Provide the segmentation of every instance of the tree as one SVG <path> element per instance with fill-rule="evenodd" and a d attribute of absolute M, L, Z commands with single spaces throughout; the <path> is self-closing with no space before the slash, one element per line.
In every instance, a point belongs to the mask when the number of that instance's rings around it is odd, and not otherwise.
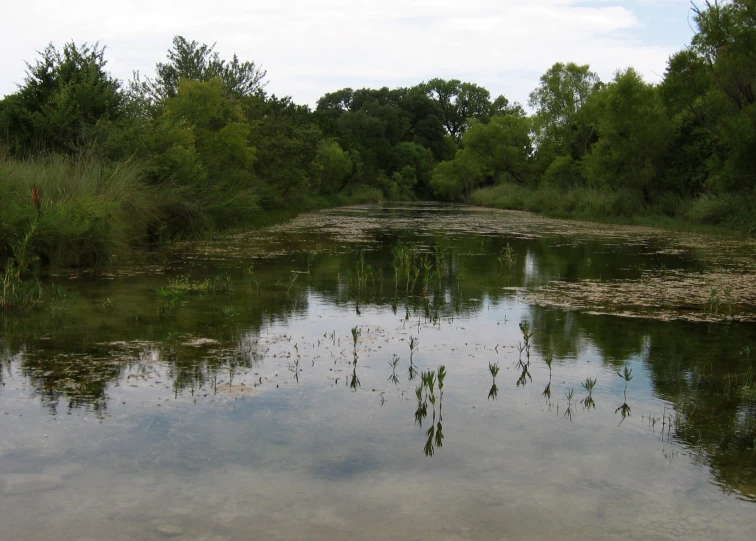
<path fill-rule="evenodd" d="M 167 53 L 167 62 L 157 64 L 155 80 L 149 79 L 139 84 L 145 97 L 153 104 L 160 103 L 177 95 L 181 79 L 206 82 L 216 78 L 220 80 L 223 88 L 228 94 L 237 98 L 252 95 L 263 90 L 266 71 L 251 61 L 241 62 L 235 53 L 230 61 L 222 60 L 218 52 L 214 51 L 215 45 L 210 46 L 193 41 L 187 41 L 182 35 L 173 38 L 173 46 Z"/>
<path fill-rule="evenodd" d="M 473 190 L 479 186 L 483 177 L 483 173 L 480 162 L 471 158 L 469 154 L 465 154 L 463 150 L 459 150 L 454 160 L 439 163 L 434 170 L 432 175 L 431 184 L 434 194 L 442 200 L 453 201 L 459 201 L 469 198 Z"/>
<path fill-rule="evenodd" d="M 435 78 L 421 85 L 427 95 L 437 102 L 440 108 L 442 115 L 441 121 L 448 133 L 459 142 L 469 125 L 469 121 L 474 118 L 486 122 L 490 119 L 491 111 L 490 91 L 473 83 L 464 83 L 456 79 L 446 80 Z"/>
<path fill-rule="evenodd" d="M 705 2 L 705 10 L 696 6 L 692 8 L 697 29 L 689 49 L 673 56 L 670 60 L 663 87 L 665 100 L 673 113 L 687 116 L 681 119 L 688 124 L 695 140 L 689 143 L 705 150 L 707 154 L 703 156 L 709 175 L 707 184 L 712 188 L 735 191 L 756 189 L 756 156 L 753 150 L 756 146 L 756 4 L 751 0 L 736 0 L 728 2 Z M 702 137 L 701 128 L 709 131 L 709 137 Z"/>
<path fill-rule="evenodd" d="M 669 139 L 672 132 L 672 125 L 657 88 L 645 82 L 634 69 L 630 68 L 623 72 L 618 72 L 613 82 L 593 95 L 598 114 L 597 128 L 599 139 L 584 160 L 586 177 L 591 184 L 642 191 L 644 201 L 649 202 L 651 193 L 659 189 Z"/>
<path fill-rule="evenodd" d="M 207 171 L 211 171 L 215 177 L 222 177 L 232 171 L 245 170 L 252 165 L 255 155 L 255 149 L 249 146 L 248 141 L 250 130 L 240 105 L 226 97 L 223 82 L 218 78 L 203 82 L 185 79 L 180 82 L 178 94 L 165 103 L 164 116 L 177 122 L 186 122 L 191 126 L 197 150 Z"/>
<path fill-rule="evenodd" d="M 586 107 L 592 94 L 602 86 L 598 76 L 586 65 L 556 63 L 541 77 L 539 87 L 531 93 L 529 103 L 536 111 L 534 118 L 534 130 L 539 156 L 545 169 L 557 157 L 566 155 L 579 160 L 588 153 L 591 144 L 595 141 L 594 118 L 587 111 Z"/>
<path fill-rule="evenodd" d="M 281 208 L 297 206 L 305 200 L 310 189 L 321 187 L 319 164 L 317 162 L 319 149 L 323 141 L 323 134 L 315 123 L 309 107 L 295 104 L 289 97 L 264 96 L 260 94 L 243 99 L 246 116 L 251 127 L 250 142 L 257 149 L 254 170 L 256 175 L 263 183 L 262 203 L 269 207 Z M 335 179 L 329 176 L 328 181 Z"/>
<path fill-rule="evenodd" d="M 530 122 L 528 118 L 511 115 L 502 117 L 494 116 L 488 124 L 473 120 L 468 131 L 463 135 L 463 149 L 457 152 L 454 160 L 438 164 L 434 171 L 431 183 L 434 193 L 445 199 L 467 199 L 474 189 L 486 185 L 492 185 L 502 182 L 513 181 L 526 184 L 529 180 L 530 156 L 532 152 L 529 134 Z"/>
<path fill-rule="evenodd" d="M 335 193 L 339 191 L 344 187 L 344 183 L 353 172 L 354 165 L 350 155 L 341 148 L 337 142 L 333 141 L 322 141 L 318 149 L 317 161 L 320 171 L 320 175 L 316 188 L 323 193 Z"/>
<path fill-rule="evenodd" d="M 60 52 L 51 44 L 46 47 L 35 64 L 28 63 L 24 82 L 16 93 L 3 100 L 4 104 L 0 111 L 0 132 L 4 133 L 13 151 L 19 154 L 45 150 L 74 151 L 85 143 L 91 130 L 98 122 L 116 119 L 121 115 L 124 98 L 119 81 L 111 77 L 106 71 L 105 48 L 96 44 L 92 46 L 85 44 L 78 46 L 73 42 L 68 42 Z"/>

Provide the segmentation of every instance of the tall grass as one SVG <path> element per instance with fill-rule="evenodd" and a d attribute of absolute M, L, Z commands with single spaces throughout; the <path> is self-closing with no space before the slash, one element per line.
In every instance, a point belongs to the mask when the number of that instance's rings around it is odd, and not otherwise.
<path fill-rule="evenodd" d="M 0 159 L 0 257 L 13 258 L 23 273 L 36 260 L 60 266 L 92 265 L 109 261 L 113 256 L 123 253 L 131 246 L 146 241 L 151 225 L 157 221 L 159 203 L 155 191 L 139 181 L 139 166 L 129 161 L 111 165 L 87 156 L 75 158 L 53 155 L 31 160 Z M 34 185 L 39 189 L 39 209 L 35 205 L 32 194 Z"/>

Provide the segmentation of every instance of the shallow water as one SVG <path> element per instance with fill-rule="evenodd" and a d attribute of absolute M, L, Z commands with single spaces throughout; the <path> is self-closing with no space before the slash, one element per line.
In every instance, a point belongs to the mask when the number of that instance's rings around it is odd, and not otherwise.
<path fill-rule="evenodd" d="M 0 323 L 0 540 L 198 539 L 204 540 L 291 539 L 752 539 L 756 526 L 756 395 L 753 389 L 756 348 L 753 304 L 746 289 L 734 286 L 752 278 L 755 246 L 722 239 L 546 220 L 531 215 L 446 206 L 350 207 L 301 216 L 294 222 L 251 234 L 187 244 L 99 276 L 62 276 L 54 279 L 66 292 L 31 315 L 5 315 Z M 621 293 L 676 276 L 719 284 L 716 305 L 694 290 L 685 304 L 641 302 L 607 293 L 583 303 L 550 292 L 611 283 Z M 185 295 L 173 314 L 159 315 L 158 289 L 182 276 L 197 286 L 207 280 L 216 287 Z M 392 248 L 405 246 L 419 275 L 395 277 Z M 422 374 L 445 366 L 444 388 L 421 386 Z M 591 400 L 581 383 L 596 378 Z M 616 374 L 626 367 L 633 370 L 629 383 Z M 523 325 L 534 334 L 524 350 Z M 508 243 L 514 256 L 509 262 L 502 254 Z M 500 367 L 495 382 L 488 364 Z M 420 342 L 410 355 L 410 337 Z M 354 347 L 352 328 L 360 332 Z"/>

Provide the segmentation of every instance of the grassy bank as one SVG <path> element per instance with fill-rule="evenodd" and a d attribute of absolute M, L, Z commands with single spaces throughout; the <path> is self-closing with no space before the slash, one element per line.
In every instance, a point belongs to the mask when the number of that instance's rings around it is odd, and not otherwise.
<path fill-rule="evenodd" d="M 651 204 L 645 204 L 640 192 L 579 187 L 568 189 L 559 189 L 549 186 L 533 188 L 512 184 L 503 184 L 498 186 L 480 189 L 473 192 L 470 199 L 471 204 L 488 207 L 513 210 L 522 210 L 540 213 L 550 217 L 625 224 L 645 225 L 675 230 L 722 233 L 737 233 L 747 236 L 756 236 L 756 196 L 715 195 L 703 195 L 689 199 L 672 194 L 666 194 L 659 197 Z"/>
<path fill-rule="evenodd" d="M 0 159 L 0 269 L 12 262 L 18 275 L 43 267 L 90 267 L 111 262 L 113 258 L 125 255 L 134 249 L 229 228 L 259 227 L 291 218 L 301 211 L 361 202 L 376 201 L 382 197 L 378 190 L 363 187 L 330 196 L 314 195 L 304 199 L 297 207 L 284 210 L 266 210 L 259 207 L 253 188 L 241 188 L 218 193 L 210 187 L 184 187 L 168 184 L 150 185 L 143 182 L 139 164 L 129 160 L 118 163 L 105 162 L 92 157 L 70 157 L 55 155 L 31 160 Z"/>

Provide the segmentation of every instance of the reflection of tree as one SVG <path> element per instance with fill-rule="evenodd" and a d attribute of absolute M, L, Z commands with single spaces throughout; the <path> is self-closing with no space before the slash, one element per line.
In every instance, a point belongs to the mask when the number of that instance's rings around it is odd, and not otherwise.
<path fill-rule="evenodd" d="M 68 410 L 83 408 L 102 414 L 107 411 L 107 390 L 113 383 L 121 379 L 126 364 L 121 360 L 110 358 L 104 358 L 83 354 L 44 356 L 46 355 L 23 355 L 20 372 L 27 378 L 36 395 L 40 397 L 43 404 L 53 414 L 57 413 L 60 400 L 66 400 Z"/>
<path fill-rule="evenodd" d="M 551 279 L 578 280 L 610 275 L 631 278 L 639 276 L 638 253 L 655 251 L 655 247 L 613 246 L 611 252 L 589 242 L 554 246 L 554 239 L 525 239 L 441 234 L 414 241 L 410 233 L 403 238 L 404 245 L 416 247 L 421 267 L 414 288 L 396 287 L 392 267 L 392 249 L 399 239 L 391 235 L 364 252 L 364 265 L 375 270 L 368 280 L 356 281 L 357 252 L 325 252 L 300 263 L 302 273 L 295 283 L 279 278 L 291 276 L 291 257 L 273 256 L 254 267 L 254 287 L 237 284 L 234 295 L 193 296 L 173 321 L 159 321 L 154 316 L 154 289 L 165 284 L 165 277 L 139 277 L 138 288 L 125 287 L 107 314 L 90 307 L 73 307 L 70 320 L 62 325 L 45 313 L 24 317 L 0 317 L 4 357 L 12 357 L 34 391 L 54 413 L 62 400 L 70 407 L 106 411 L 109 388 L 138 373 L 139 351 L 154 350 L 177 394 L 195 391 L 225 374 L 232 380 L 237 370 L 253 368 L 262 357 L 256 340 L 270 322 L 282 322 L 306 312 L 310 293 L 337 305 L 358 302 L 362 312 L 370 305 L 390 308 L 407 318 L 408 329 L 420 319 L 439 326 L 459 315 L 473 315 L 489 301 L 495 303 L 513 295 L 503 287 L 543 283 Z M 677 416 L 671 432 L 678 441 L 696 451 L 722 486 L 756 496 L 756 404 L 739 390 L 754 361 L 736 353 L 744 344 L 755 344 L 753 332 L 742 326 L 667 324 L 589 315 L 533 306 L 530 316 L 535 354 L 561 362 L 578 357 L 589 348 L 596 349 L 605 362 L 617 370 L 632 357 L 644 359 L 655 395 L 673 404 Z M 426 387 L 421 389 L 415 420 L 427 430 L 426 453 L 431 454 L 443 443 L 441 411 L 442 393 L 436 405 Z M 181 345 L 187 336 L 198 334 L 218 344 L 204 350 Z M 518 262 L 505 271 L 497 259 L 509 242 Z M 530 382 L 529 362 L 523 361 L 519 384 Z M 359 380 L 354 367 L 347 384 L 359 390 Z M 664 256 L 645 259 L 647 267 L 664 263 Z M 444 254 L 440 264 L 429 265 L 440 251 Z M 133 305 L 145 307 L 136 313 L 122 308 Z M 552 389 L 549 383 L 542 393 L 550 401 Z M 413 381 L 421 376 L 410 361 Z M 137 349 L 108 344 L 119 341 Z"/>
<path fill-rule="evenodd" d="M 88 306 L 74 308 L 72 316 L 62 323 L 46 313 L 32 313 L 13 318 L 0 316 L 0 346 L 6 351 L 5 358 L 14 357 L 22 375 L 26 377 L 33 392 L 54 415 L 63 400 L 69 409 L 82 408 L 105 414 L 108 401 L 108 389 L 120 383 L 124 378 L 145 377 L 139 370 L 146 363 L 157 361 L 166 368 L 175 393 L 192 392 L 216 379 L 220 373 L 228 374 L 230 381 L 236 370 L 252 368 L 261 358 L 257 343 L 260 330 L 269 320 L 284 320 L 307 309 L 307 295 L 305 291 L 271 292 L 271 288 L 261 288 L 261 294 L 251 293 L 257 301 L 261 296 L 267 303 L 250 310 L 248 297 L 244 295 L 212 295 L 194 296 L 174 321 L 163 321 L 122 316 L 114 309 L 104 313 Z M 183 345 L 200 328 L 204 339 L 215 344 L 210 355 L 204 349 Z M 153 309 L 155 298 L 148 296 L 137 303 Z M 91 325 L 98 320 L 99 326 Z"/>
<path fill-rule="evenodd" d="M 740 353 L 741 344 L 754 343 L 753 329 L 745 325 L 729 325 L 682 323 L 656 323 L 650 326 L 647 321 L 573 313 L 535 306 L 530 309 L 533 327 L 538 330 L 534 337 L 534 346 L 544 356 L 553 355 L 555 359 L 578 356 L 587 348 L 594 348 L 606 364 L 624 375 L 624 363 L 633 357 L 643 359 L 654 395 L 673 404 L 674 412 L 670 433 L 671 437 L 692 450 L 699 459 L 708 464 L 715 479 L 726 490 L 739 492 L 751 498 L 756 498 L 756 402 L 743 388 L 754 369 L 754 359 Z M 624 418 L 631 413 L 626 399 L 616 412 Z"/>
<path fill-rule="evenodd" d="M 735 352 L 735 347 L 752 339 L 748 327 L 686 324 L 670 326 L 666 329 L 654 328 L 651 332 L 647 363 L 656 394 L 674 404 L 676 416 L 672 426 L 672 436 L 695 451 L 702 460 L 709 464 L 713 476 L 723 488 L 740 492 L 756 500 L 756 401 L 742 390 L 754 368 L 752 360 Z"/>

